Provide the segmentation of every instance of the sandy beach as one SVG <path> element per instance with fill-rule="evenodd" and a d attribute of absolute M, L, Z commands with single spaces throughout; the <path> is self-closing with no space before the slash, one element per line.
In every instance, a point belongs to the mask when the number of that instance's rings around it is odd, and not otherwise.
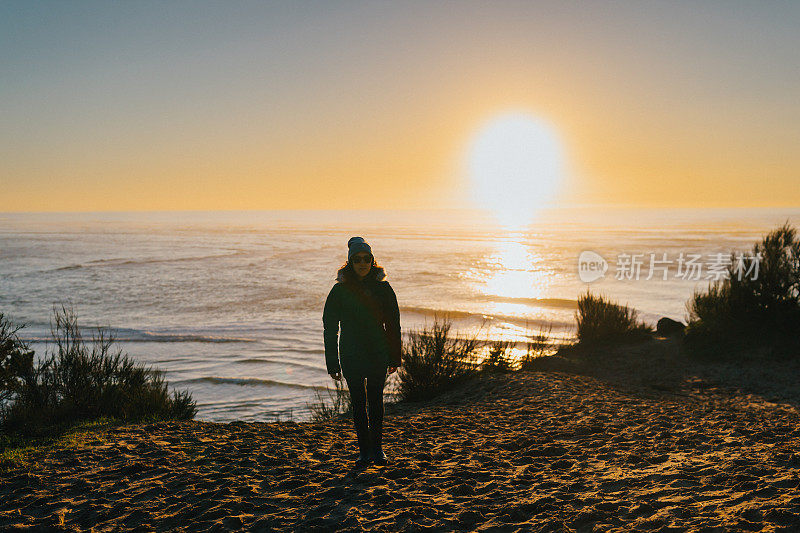
<path fill-rule="evenodd" d="M 148 530 L 167 531 L 326 531 L 623 531 L 633 529 L 660 531 L 796 531 L 800 520 L 800 430 L 796 392 L 774 381 L 788 370 L 777 368 L 771 378 L 762 364 L 734 369 L 697 365 L 674 370 L 680 349 L 674 341 L 658 340 L 640 346 L 605 351 L 606 359 L 549 358 L 540 363 L 543 370 L 486 376 L 427 403 L 387 406 L 383 441 L 392 464 L 354 471 L 355 433 L 350 419 L 316 423 L 208 423 L 193 421 L 130 425 L 98 430 L 77 446 L 44 450 L 32 456 L 27 467 L 14 467 L 0 475 L 0 528 L 5 530 L 49 528 L 74 531 Z"/>

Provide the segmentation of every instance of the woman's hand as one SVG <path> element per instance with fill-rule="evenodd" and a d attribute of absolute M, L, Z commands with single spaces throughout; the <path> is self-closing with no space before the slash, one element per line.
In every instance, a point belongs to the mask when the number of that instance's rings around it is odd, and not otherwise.
<path fill-rule="evenodd" d="M 393 367 L 391 366 L 389 367 L 388 368 L 388 374 L 394 373 L 397 369 L 397 367 Z"/>
<path fill-rule="evenodd" d="M 338 373 L 334 373 L 328 374 L 332 377 L 331 378 L 337 381 L 341 381 L 342 377 L 341 372 L 336 372 Z"/>

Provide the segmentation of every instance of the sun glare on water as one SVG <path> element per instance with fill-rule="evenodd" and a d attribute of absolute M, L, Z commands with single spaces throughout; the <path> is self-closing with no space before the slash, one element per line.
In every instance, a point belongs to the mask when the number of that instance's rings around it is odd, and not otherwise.
<path fill-rule="evenodd" d="M 547 122 L 534 116 L 523 113 L 509 113 L 495 117 L 479 130 L 469 147 L 468 156 L 468 172 L 471 180 L 473 198 L 477 205 L 492 212 L 500 224 L 510 229 L 519 229 L 530 223 L 541 209 L 551 204 L 562 181 L 564 162 L 564 152 L 560 141 L 553 127 Z"/>
<path fill-rule="evenodd" d="M 537 298 L 542 296 L 547 284 L 545 274 L 534 268 L 539 259 L 532 254 L 524 244 L 515 241 L 503 239 L 497 242 L 497 250 L 491 258 L 497 265 L 497 269 L 485 282 L 483 289 L 484 294 L 510 298 Z M 508 305 L 499 306 L 511 314 L 520 310 Z"/>

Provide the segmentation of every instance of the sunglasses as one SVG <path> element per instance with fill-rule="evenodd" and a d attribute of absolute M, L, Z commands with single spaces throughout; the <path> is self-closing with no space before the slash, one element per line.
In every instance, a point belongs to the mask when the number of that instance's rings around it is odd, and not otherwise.
<path fill-rule="evenodd" d="M 352 261 L 355 265 L 356 264 L 363 262 L 364 263 L 371 264 L 372 260 L 373 260 L 372 256 L 359 256 L 357 255 L 352 257 Z"/>

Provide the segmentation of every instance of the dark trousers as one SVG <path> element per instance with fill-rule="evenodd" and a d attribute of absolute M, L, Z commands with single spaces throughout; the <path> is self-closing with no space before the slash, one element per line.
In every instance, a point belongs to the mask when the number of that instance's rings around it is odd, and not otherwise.
<path fill-rule="evenodd" d="M 381 449 L 382 431 L 384 410 L 383 401 L 383 393 L 386 377 L 386 368 L 381 371 L 366 375 L 344 376 L 347 383 L 352 405 L 354 423 L 360 452 L 364 454 L 370 454 L 370 448 L 374 451 Z"/>

